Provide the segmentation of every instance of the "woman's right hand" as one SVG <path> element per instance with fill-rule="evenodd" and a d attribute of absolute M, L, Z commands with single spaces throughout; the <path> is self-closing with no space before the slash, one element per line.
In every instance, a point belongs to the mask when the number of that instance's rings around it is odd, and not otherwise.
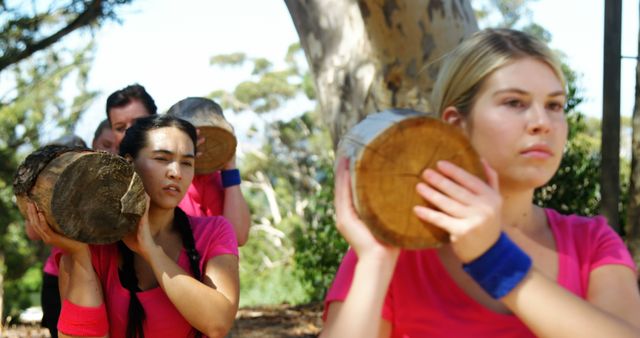
<path fill-rule="evenodd" d="M 27 221 L 32 230 L 35 231 L 45 244 L 54 246 L 62 250 L 66 253 L 70 255 L 86 252 L 89 251 L 88 244 L 77 241 L 57 233 L 51 228 L 46 219 L 43 212 L 37 209 L 36 205 L 30 200 L 27 204 Z"/>
<path fill-rule="evenodd" d="M 336 169 L 335 188 L 334 192 L 335 196 L 334 202 L 336 213 L 336 227 L 357 254 L 359 261 L 366 257 L 386 259 L 395 261 L 401 249 L 386 245 L 378 241 L 372 234 L 366 225 L 358 216 L 354 208 L 352 200 L 351 184 L 348 158 L 340 158 Z"/>

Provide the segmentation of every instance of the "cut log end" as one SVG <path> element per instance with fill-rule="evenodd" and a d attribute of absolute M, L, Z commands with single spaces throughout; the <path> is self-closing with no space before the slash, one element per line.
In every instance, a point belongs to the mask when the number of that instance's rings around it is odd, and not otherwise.
<path fill-rule="evenodd" d="M 195 160 L 195 174 L 204 174 L 213 172 L 222 168 L 234 156 L 236 151 L 237 141 L 233 133 L 223 128 L 217 127 L 200 127 L 200 135 L 205 138 L 205 143 L 201 145 L 201 150 L 202 154 Z"/>
<path fill-rule="evenodd" d="M 417 218 L 412 211 L 414 205 L 428 205 L 416 192 L 416 185 L 420 180 L 421 173 L 427 168 L 435 168 L 435 164 L 440 160 L 447 160 L 484 179 L 484 173 L 478 156 L 464 135 L 456 128 L 437 119 L 423 115 L 419 116 L 403 116 L 398 120 L 398 115 L 386 115 L 392 118 L 385 122 L 384 115 L 375 114 L 360 124 L 371 130 L 355 130 L 349 133 L 344 140 L 351 145 L 341 145 L 352 149 L 345 152 L 357 155 L 351 157 L 352 185 L 356 210 L 375 236 L 383 242 L 408 249 L 419 249 L 437 247 L 447 242 L 449 237 L 447 232 L 431 224 L 426 223 Z M 364 135 L 368 135 L 369 139 L 363 139 Z"/>

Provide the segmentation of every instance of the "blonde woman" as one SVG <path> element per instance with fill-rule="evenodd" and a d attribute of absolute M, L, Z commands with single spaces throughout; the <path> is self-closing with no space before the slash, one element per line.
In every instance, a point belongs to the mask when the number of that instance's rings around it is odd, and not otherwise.
<path fill-rule="evenodd" d="M 640 337 L 640 304 L 635 265 L 623 243 L 601 217 L 566 216 L 533 204 L 533 191 L 549 181 L 559 167 L 568 131 L 564 110 L 566 98 L 564 78 L 558 63 L 546 45 L 518 30 L 482 30 L 465 41 L 449 55 L 436 83 L 432 102 L 444 121 L 460 128 L 484 160 L 487 183 L 448 162 L 439 162 L 436 170 L 425 170 L 416 191 L 436 208 L 413 207 L 416 216 L 449 232 L 451 242 L 440 249 L 408 251 L 386 246 L 376 241 L 353 210 L 346 160 L 341 160 L 337 170 L 335 202 L 338 228 L 352 248 L 344 259 L 326 299 L 324 337 Z"/>

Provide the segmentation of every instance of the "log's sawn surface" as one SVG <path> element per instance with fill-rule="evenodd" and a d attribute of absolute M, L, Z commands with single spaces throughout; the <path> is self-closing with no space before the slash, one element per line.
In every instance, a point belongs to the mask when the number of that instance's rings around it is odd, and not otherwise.
<path fill-rule="evenodd" d="M 205 174 L 214 172 L 222 168 L 235 155 L 237 143 L 233 128 L 228 122 L 223 115 L 215 111 L 197 106 L 202 102 L 197 98 L 189 98 L 180 102 L 184 107 L 178 109 L 179 113 L 172 112 L 169 114 L 187 121 L 199 129 L 199 136 L 205 138 L 205 142 L 198 149 L 201 154 L 196 158 L 195 165 L 195 174 Z"/>
<path fill-rule="evenodd" d="M 338 156 L 350 158 L 351 185 L 354 205 L 359 215 L 378 239 L 383 242 L 408 249 L 418 249 L 436 247 L 448 241 L 448 234 L 440 228 L 417 219 L 412 210 L 414 205 L 429 205 L 416 193 L 416 185 L 420 180 L 421 173 L 427 168 L 435 168 L 436 163 L 441 160 L 447 160 L 463 168 L 484 180 L 484 170 L 477 154 L 464 134 L 457 128 L 440 120 L 433 115 L 424 114 L 411 110 L 391 109 L 380 113 L 369 115 L 345 134 L 338 145 Z"/>
<path fill-rule="evenodd" d="M 44 214 L 48 222 L 55 231 L 73 239 L 88 243 L 97 244 L 113 243 L 135 230 L 138 222 L 144 213 L 146 206 L 145 191 L 141 180 L 134 170 L 132 165 L 122 157 L 104 152 L 98 152 L 83 148 L 73 148 L 62 146 L 46 146 L 29 155 L 19 167 L 14 178 L 14 191 L 20 211 L 26 216 L 26 203 L 30 198 Z"/>

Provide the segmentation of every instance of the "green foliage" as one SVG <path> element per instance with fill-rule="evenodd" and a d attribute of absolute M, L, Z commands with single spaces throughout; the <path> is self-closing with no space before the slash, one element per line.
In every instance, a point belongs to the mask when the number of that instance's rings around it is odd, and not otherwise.
<path fill-rule="evenodd" d="M 333 200 L 333 192 L 334 180 L 332 168 L 327 169 L 328 176 L 324 180 L 321 189 L 312 200 L 308 208 L 311 212 L 307 213 L 304 226 L 297 228 L 294 233 L 296 251 L 294 256 L 297 264 L 300 268 L 298 272 L 305 284 L 306 292 L 310 301 L 318 301 L 323 299 L 331 283 L 344 254 L 348 248 L 348 244 L 339 233 L 335 226 Z"/>
<path fill-rule="evenodd" d="M 24 274 L 18 278 L 9 280 L 5 282 L 5 299 L 9 301 L 6 305 L 3 313 L 7 316 L 15 317 L 23 310 L 35 304 L 39 304 L 40 299 L 40 295 L 39 291 L 41 286 L 42 272 L 42 263 L 37 263 L 34 265 L 30 266 Z"/>
<path fill-rule="evenodd" d="M 12 187 L 13 175 L 18 165 L 28 153 L 42 144 L 63 134 L 72 133 L 78 118 L 98 94 L 87 89 L 88 75 L 94 49 L 92 39 L 84 46 L 72 48 L 62 45 L 49 45 L 31 56 L 17 56 L 22 48 L 43 38 L 54 29 L 68 24 L 68 20 L 86 8 L 87 1 L 75 1 L 62 8 L 59 2 L 39 14 L 34 10 L 25 12 L 28 8 L 14 8 L 7 5 L 7 11 L 0 14 L 0 23 L 5 31 L 0 37 L 0 48 L 4 53 L 0 58 L 0 63 L 9 62 L 0 66 L 0 77 L 2 81 L 0 96 L 0 181 L 0 258 L 0 270 L 4 275 L 4 291 L 3 314 L 12 313 L 39 301 L 31 296 L 40 286 L 42 262 L 48 250 L 39 242 L 30 242 L 25 235 L 23 220 L 16 207 Z M 98 22 L 102 18 L 112 15 L 113 6 L 124 1 L 106 1 L 101 8 L 105 11 L 91 22 Z"/>
<path fill-rule="evenodd" d="M 8 67 L 28 58 L 38 51 L 49 49 L 57 42 L 75 30 L 83 28 L 90 28 L 101 24 L 108 19 L 117 19 L 116 8 L 132 0 L 67 0 L 43 3 L 39 2 L 18 1 L 0 2 L 0 30 L 2 34 L 0 38 L 0 71 L 4 71 Z"/>
<path fill-rule="evenodd" d="M 261 137 L 259 148 L 245 155 L 242 161 L 244 194 L 252 213 L 253 223 L 249 241 L 241 250 L 241 298 L 244 305 L 280 302 L 297 303 L 320 299 L 325 292 L 346 249 L 346 244 L 334 227 L 333 194 L 333 155 L 331 139 L 327 130 L 321 122 L 318 111 L 299 111 L 294 117 L 287 120 L 281 118 L 269 123 L 251 128 L 248 137 Z M 250 58 L 240 53 L 213 57 L 217 66 L 244 66 L 250 62 L 251 75 L 231 92 L 220 90 L 212 92 L 211 97 L 218 100 L 224 107 L 235 111 L 250 110 L 256 113 L 277 112 L 290 100 L 303 96 L 314 98 L 313 78 L 306 69 L 299 44 L 292 44 L 287 52 L 282 66 L 278 67 L 273 63 L 262 58 Z"/>
<path fill-rule="evenodd" d="M 224 54 L 213 56 L 210 60 L 210 65 L 217 66 L 235 66 L 243 64 L 247 61 L 245 53 L 233 53 L 229 54 Z"/>

